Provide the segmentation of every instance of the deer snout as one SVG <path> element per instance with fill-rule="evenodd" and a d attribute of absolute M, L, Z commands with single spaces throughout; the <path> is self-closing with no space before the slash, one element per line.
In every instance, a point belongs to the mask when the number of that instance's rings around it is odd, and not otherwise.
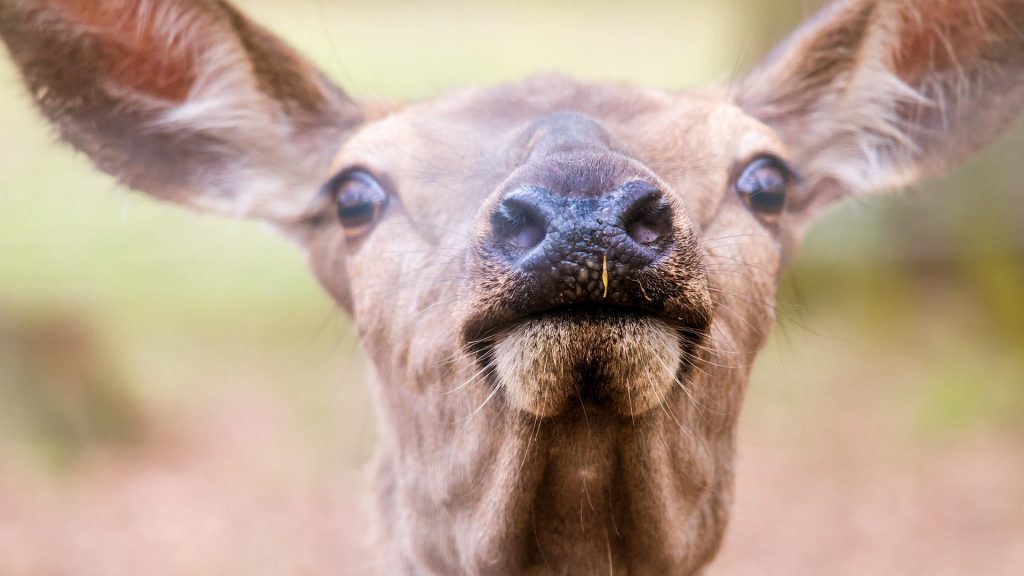
<path fill-rule="evenodd" d="M 625 157 L 606 152 L 577 151 L 539 160 L 514 173 L 484 204 L 478 216 L 476 237 L 461 298 L 462 337 L 509 404 L 534 416 L 556 416 L 573 409 L 604 410 L 629 418 L 646 412 L 670 395 L 676 382 L 685 380 L 689 363 L 709 329 L 712 312 L 702 255 L 681 201 L 647 168 Z"/>
<path fill-rule="evenodd" d="M 524 280 L 533 297 L 533 308 L 539 310 L 577 303 L 635 304 L 647 309 L 657 304 L 651 294 L 644 298 L 636 283 L 639 273 L 658 263 L 672 250 L 674 242 L 672 209 L 664 193 L 656 186 L 643 180 L 632 180 L 598 197 L 559 194 L 540 186 L 520 186 L 505 193 L 490 216 L 490 236 L 486 239 L 487 251 L 512 273 Z"/>

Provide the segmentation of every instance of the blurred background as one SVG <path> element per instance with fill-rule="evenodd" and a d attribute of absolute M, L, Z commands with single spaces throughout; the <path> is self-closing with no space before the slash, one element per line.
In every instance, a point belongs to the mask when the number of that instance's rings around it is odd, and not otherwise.
<path fill-rule="evenodd" d="M 251 575 L 360 573 L 356 551 L 365 528 L 363 467 L 372 452 L 375 431 L 363 360 L 345 317 L 320 293 L 298 252 L 263 226 L 188 213 L 127 192 L 92 170 L 84 158 L 60 146 L 30 107 L 6 58 L 0 62 L 0 575 Z M 779 326 L 756 365 L 743 418 L 734 521 L 713 575 L 796 574 L 873 575 L 1020 575 L 1024 568 L 1024 131 L 1019 126 L 990 150 L 948 177 L 890 197 L 865 199 L 839 208 L 818 224 L 784 283 Z M 818 2 L 705 0 L 455 2 L 287 0 L 236 0 L 245 10 L 299 47 L 356 97 L 423 98 L 460 85 L 497 83 L 540 71 L 558 71 L 589 79 L 685 87 L 726 80 L 748 67 L 816 6 Z"/>

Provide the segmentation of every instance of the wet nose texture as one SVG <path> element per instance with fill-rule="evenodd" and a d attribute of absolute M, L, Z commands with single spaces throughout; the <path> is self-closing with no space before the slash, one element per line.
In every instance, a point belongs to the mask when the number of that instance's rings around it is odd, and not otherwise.
<path fill-rule="evenodd" d="M 656 309 L 658 304 L 642 292 L 642 286 L 633 282 L 640 272 L 654 265 L 672 249 L 673 230 L 672 211 L 661 190 L 647 182 L 632 181 L 601 196 L 574 196 L 554 194 L 543 187 L 526 186 L 511 190 L 502 198 L 491 217 L 491 252 L 524 283 L 522 288 L 530 293 L 536 311 L 576 303 L 638 304 Z"/>

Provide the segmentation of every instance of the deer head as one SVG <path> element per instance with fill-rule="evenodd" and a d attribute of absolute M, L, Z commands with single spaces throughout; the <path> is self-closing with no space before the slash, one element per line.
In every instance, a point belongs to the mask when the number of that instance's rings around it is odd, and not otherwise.
<path fill-rule="evenodd" d="M 1019 0 L 851 0 L 834 4 L 797 31 L 754 71 L 734 85 L 682 92 L 540 77 L 494 88 L 462 90 L 419 103 L 367 107 L 345 95 L 293 51 L 222 0 L 5 0 L 0 6 L 0 32 L 39 107 L 65 139 L 126 185 L 162 199 L 223 214 L 264 219 L 302 247 L 318 280 L 349 315 L 374 366 L 382 436 L 375 463 L 380 556 L 384 573 L 696 573 L 714 557 L 727 522 L 733 469 L 734 433 L 752 359 L 771 328 L 777 279 L 815 214 L 845 197 L 887 190 L 938 173 L 993 138 L 1024 103 L 1024 3 Z"/>

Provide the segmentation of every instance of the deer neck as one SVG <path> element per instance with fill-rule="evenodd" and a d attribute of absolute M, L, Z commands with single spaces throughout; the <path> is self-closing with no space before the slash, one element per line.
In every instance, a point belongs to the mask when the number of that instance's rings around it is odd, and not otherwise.
<path fill-rule="evenodd" d="M 376 463 L 378 520 L 387 573 L 412 573 L 426 566 L 444 574 L 592 573 L 693 573 L 713 558 L 725 527 L 732 482 L 733 426 L 706 418 L 683 422 L 675 414 L 685 414 L 685 402 L 629 420 L 587 407 L 555 418 L 541 419 L 502 407 L 484 385 L 454 401 L 451 396 L 430 397 L 387 385 L 383 432 Z M 442 390 L 451 390 L 462 381 L 455 379 Z"/>

